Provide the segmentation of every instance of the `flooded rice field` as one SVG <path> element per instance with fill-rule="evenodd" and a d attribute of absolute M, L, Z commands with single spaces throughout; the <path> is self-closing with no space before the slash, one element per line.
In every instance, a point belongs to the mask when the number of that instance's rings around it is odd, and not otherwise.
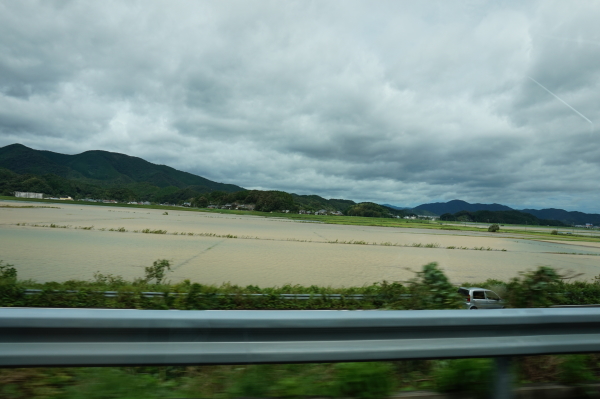
<path fill-rule="evenodd" d="M 183 211 L 169 211 L 129 208 L 86 206 L 75 204 L 47 204 L 52 208 L 18 208 L 26 205 L 41 206 L 33 203 L 1 201 L 0 206 L 0 260 L 16 265 L 20 279 L 32 279 L 42 282 L 75 279 L 90 280 L 95 272 L 116 274 L 131 279 L 143 276 L 145 267 L 158 259 L 169 259 L 174 267 L 168 277 L 173 282 L 189 279 L 194 282 L 219 285 L 225 282 L 242 285 L 273 286 L 287 284 L 334 286 L 358 286 L 384 280 L 403 281 L 409 279 L 426 263 L 437 261 L 454 283 L 480 282 L 490 278 L 507 280 L 522 271 L 544 265 L 583 274 L 579 279 L 591 279 L 600 273 L 600 247 L 599 243 L 530 240 L 481 232 L 447 231 L 319 224 L 282 219 Z M 158 231 L 165 234 L 142 233 L 143 231 Z"/>

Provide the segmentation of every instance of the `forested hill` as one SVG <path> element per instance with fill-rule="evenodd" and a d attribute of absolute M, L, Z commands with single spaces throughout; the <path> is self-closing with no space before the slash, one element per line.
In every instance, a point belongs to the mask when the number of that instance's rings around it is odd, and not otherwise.
<path fill-rule="evenodd" d="M 21 175 L 25 174 L 44 175 L 51 174 L 71 180 L 102 187 L 127 186 L 136 183 L 143 183 L 160 188 L 171 187 L 182 189 L 192 186 L 197 187 L 196 191 L 210 191 L 217 190 L 231 192 L 243 190 L 243 188 L 235 185 L 215 182 L 193 174 L 177 170 L 168 166 L 154 164 L 139 158 L 118 153 L 96 150 L 74 155 L 69 155 L 46 151 L 32 149 L 20 144 L 14 144 L 0 148 L 0 168 L 4 168 Z"/>
<path fill-rule="evenodd" d="M 326 199 L 317 195 L 300 195 L 291 193 L 292 196 L 295 203 L 302 206 L 306 209 L 312 209 L 317 210 L 324 209 L 330 211 L 344 211 L 352 206 L 357 204 L 353 200 L 335 199 Z"/>

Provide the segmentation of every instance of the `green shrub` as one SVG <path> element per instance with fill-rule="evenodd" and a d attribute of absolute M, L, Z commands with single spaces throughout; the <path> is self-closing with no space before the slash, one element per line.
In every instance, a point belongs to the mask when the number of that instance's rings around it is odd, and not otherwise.
<path fill-rule="evenodd" d="M 16 282 L 17 276 L 17 272 L 15 268 L 11 264 L 5 263 L 1 260 L 0 261 L 0 283 L 12 283 Z"/>
<path fill-rule="evenodd" d="M 522 308 L 526 308 L 547 307 L 557 302 L 561 299 L 558 294 L 564 290 L 564 285 L 562 282 L 563 277 L 550 267 L 542 266 L 535 271 L 520 273 L 521 278 L 513 278 L 507 286 L 507 298 L 511 307 Z"/>
<path fill-rule="evenodd" d="M 273 374 L 270 370 L 271 366 L 258 365 L 254 366 L 248 366 L 241 375 L 236 378 L 234 384 L 229 390 L 232 395 L 239 397 L 244 397 L 255 398 L 266 397 L 272 383 L 271 379 Z"/>
<path fill-rule="evenodd" d="M 498 224 L 492 224 L 490 227 L 489 225 L 488 232 L 497 232 L 501 229 L 500 228 Z"/>
<path fill-rule="evenodd" d="M 164 278 L 166 270 L 170 270 L 171 266 L 169 261 L 165 259 L 160 259 L 153 262 L 153 266 L 145 267 L 145 278 L 146 282 L 150 282 L 151 280 L 155 280 L 157 284 L 161 284 Z"/>
<path fill-rule="evenodd" d="M 551 235 L 558 235 L 558 231 L 556 230 L 552 230 L 551 233 Z"/>
<path fill-rule="evenodd" d="M 408 286 L 409 292 L 412 296 L 408 303 L 409 309 L 452 309 L 459 308 L 461 304 L 461 299 L 457 293 L 456 287 L 452 285 L 447 277 L 438 267 L 437 263 L 433 262 L 424 266 L 422 271 L 417 273 L 417 278 L 410 281 Z"/>
<path fill-rule="evenodd" d="M 167 397 L 170 391 L 161 386 L 158 379 L 154 376 L 146 374 L 138 374 L 124 371 L 117 368 L 84 368 L 76 370 L 75 377 L 75 383 L 67 388 L 61 398 L 68 399 L 103 399 L 108 398 L 137 399 L 162 398 Z"/>
<path fill-rule="evenodd" d="M 559 377 L 559 381 L 565 384 L 571 385 L 580 383 L 589 382 L 595 380 L 595 377 L 590 368 L 591 359 L 589 355 L 577 354 L 579 355 L 567 355 L 563 357 L 562 362 L 558 364 Z"/>
<path fill-rule="evenodd" d="M 337 377 L 336 383 L 337 387 L 337 393 L 341 396 L 358 398 L 363 399 L 375 399 L 387 397 L 391 393 L 394 388 L 394 382 L 391 364 L 383 362 L 366 362 L 364 363 L 340 363 L 336 365 Z"/>
<path fill-rule="evenodd" d="M 442 361 L 439 363 L 440 367 L 434 371 L 433 376 L 436 390 L 440 392 L 455 393 L 465 395 L 472 395 L 478 398 L 488 397 L 492 387 L 494 369 L 492 359 L 459 359 L 455 360 Z"/>

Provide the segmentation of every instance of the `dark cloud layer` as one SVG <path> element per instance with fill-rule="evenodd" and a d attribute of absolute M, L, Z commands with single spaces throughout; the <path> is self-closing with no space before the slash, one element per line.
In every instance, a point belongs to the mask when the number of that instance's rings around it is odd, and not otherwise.
<path fill-rule="evenodd" d="M 590 1 L 571 3 L 548 1 L 511 2 L 327 1 L 107 1 L 103 2 L 0 0 L 0 146 L 18 142 L 35 148 L 67 153 L 96 149 L 123 152 L 221 181 L 245 186 L 406 205 L 460 198 L 472 202 L 496 202 L 518 207 L 555 207 L 599 213 L 600 135 L 600 32 L 597 28 L 600 4 Z"/>

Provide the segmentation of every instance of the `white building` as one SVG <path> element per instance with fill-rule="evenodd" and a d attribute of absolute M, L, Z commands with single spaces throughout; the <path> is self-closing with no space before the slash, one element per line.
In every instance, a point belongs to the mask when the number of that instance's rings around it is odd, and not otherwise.
<path fill-rule="evenodd" d="M 19 191 L 15 192 L 15 197 L 24 198 L 28 198 L 43 199 L 43 193 L 25 192 L 17 192 Z"/>

